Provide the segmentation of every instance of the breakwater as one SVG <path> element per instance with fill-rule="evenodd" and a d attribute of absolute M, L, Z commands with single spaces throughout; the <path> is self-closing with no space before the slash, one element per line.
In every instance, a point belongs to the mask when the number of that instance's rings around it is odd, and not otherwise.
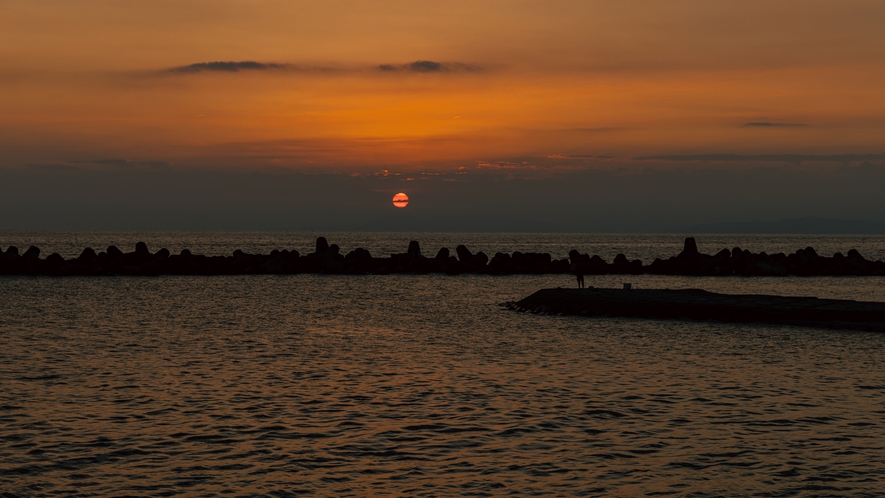
<path fill-rule="evenodd" d="M 676 290 L 662 289 L 590 289 L 543 289 L 517 302 L 505 304 L 512 310 L 539 313 L 580 316 L 606 316 L 663 319 L 686 319 L 805 326 L 820 328 L 885 332 L 885 303 L 863 302 L 859 301 L 764 295 L 737 295 L 721 294 L 695 289 Z"/>
<path fill-rule="evenodd" d="M 291 250 L 275 250 L 267 254 L 249 254 L 238 250 L 229 256 L 213 256 L 193 254 L 185 249 L 176 255 L 164 248 L 153 252 L 141 241 L 132 252 L 125 252 L 113 245 L 101 252 L 86 247 L 78 257 L 66 259 L 56 253 L 43 258 L 39 248 L 33 246 L 21 253 L 16 246 L 0 252 L 0 275 L 208 275 L 316 273 L 343 274 L 435 273 L 446 274 L 466 273 L 499 275 L 516 274 L 559 274 L 579 271 L 588 275 L 620 274 L 781 276 L 786 275 L 818 276 L 825 275 L 885 275 L 885 262 L 867 260 L 854 248 L 845 254 L 837 253 L 830 257 L 818 255 L 814 248 L 808 247 L 789 254 L 756 253 L 738 248 L 724 249 L 713 255 L 699 253 L 694 237 L 686 239 L 682 252 L 666 259 L 656 259 L 648 265 L 619 253 L 610 263 L 600 257 L 571 250 L 567 258 L 557 259 L 546 253 L 496 253 L 492 257 L 482 252 L 474 253 L 461 244 L 453 251 L 443 247 L 432 256 L 423 255 L 418 241 L 411 241 L 406 252 L 377 257 L 360 247 L 346 253 L 320 236 L 316 241 L 314 251 L 304 254 Z"/>

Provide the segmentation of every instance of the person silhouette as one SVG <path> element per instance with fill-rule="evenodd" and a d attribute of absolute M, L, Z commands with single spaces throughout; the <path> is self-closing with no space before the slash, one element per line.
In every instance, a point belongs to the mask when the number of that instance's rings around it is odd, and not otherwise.
<path fill-rule="evenodd" d="M 576 265 L 575 272 L 575 274 L 578 286 L 579 289 L 583 289 L 585 287 L 584 280 L 584 275 L 583 271 L 580 266 L 581 265 Z"/>

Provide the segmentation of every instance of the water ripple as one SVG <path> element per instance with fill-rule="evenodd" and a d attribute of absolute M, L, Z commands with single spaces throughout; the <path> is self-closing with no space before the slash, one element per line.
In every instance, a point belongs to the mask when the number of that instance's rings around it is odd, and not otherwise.
<path fill-rule="evenodd" d="M 241 278 L 6 279 L 0 282 L 0 338 L 0 488 L 9 496 L 217 496 L 503 496 L 875 496 L 885 477 L 885 336 L 784 327 L 530 316 L 506 312 L 496 304 L 556 282 L 549 277 L 482 278 L 297 276 Z"/>

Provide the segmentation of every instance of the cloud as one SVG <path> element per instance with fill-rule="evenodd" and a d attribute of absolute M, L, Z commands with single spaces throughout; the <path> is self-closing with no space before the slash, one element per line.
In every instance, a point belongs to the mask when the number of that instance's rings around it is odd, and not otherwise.
<path fill-rule="evenodd" d="M 615 158 L 615 156 L 605 155 L 585 155 L 587 154 L 579 155 L 563 154 L 559 153 L 555 153 L 547 156 L 548 159 L 600 159 L 602 160 Z"/>
<path fill-rule="evenodd" d="M 162 70 L 159 74 L 167 74 L 188 75 L 204 73 L 227 74 L 244 72 L 265 73 L 269 72 L 306 74 L 317 73 L 330 75 L 337 74 L 343 74 L 364 73 L 368 71 L 379 71 L 385 73 L 440 73 L 477 72 L 483 70 L 481 66 L 457 62 L 439 62 L 427 60 L 419 60 L 404 64 L 380 64 L 376 66 L 360 66 L 335 64 L 327 66 L 307 66 L 289 63 L 246 61 L 222 61 L 200 62 L 182 66 L 174 67 Z"/>
<path fill-rule="evenodd" d="M 30 163 L 25 165 L 25 170 L 35 172 L 48 172 L 52 173 L 71 172 L 78 172 L 77 168 L 69 165 L 52 163 Z"/>
<path fill-rule="evenodd" d="M 172 68 L 167 72 L 178 73 L 222 72 L 258 71 L 277 70 L 291 68 L 290 64 L 267 63 L 263 63 L 252 61 L 216 61 L 212 62 L 203 62 Z"/>
<path fill-rule="evenodd" d="M 75 164 L 90 164 L 104 166 L 109 166 L 119 168 L 133 168 L 144 167 L 152 169 L 161 169 L 169 166 L 169 163 L 164 161 L 136 161 L 125 159 L 100 159 L 102 160 L 80 161 L 70 161 Z"/>
<path fill-rule="evenodd" d="M 885 154 L 848 154 L 826 155 L 778 154 L 751 155 L 729 154 L 699 154 L 697 155 L 669 155 L 636 157 L 635 160 L 646 161 L 692 162 L 775 162 L 799 164 L 803 162 L 824 162 L 847 163 L 867 161 L 885 161 Z"/>
<path fill-rule="evenodd" d="M 519 169 L 537 169 L 539 166 L 528 161 L 513 161 L 503 160 L 501 161 L 482 161 L 477 163 L 477 168 L 480 169 L 504 170 Z"/>
<path fill-rule="evenodd" d="M 408 66 L 411 71 L 422 72 L 437 72 L 442 70 L 442 64 L 433 61 L 421 60 L 421 61 L 412 62 Z"/>
<path fill-rule="evenodd" d="M 566 163 L 546 160 L 542 158 L 527 157 L 489 161 L 478 161 L 474 169 L 462 167 L 454 174 L 486 174 L 498 172 L 506 173 L 509 179 L 517 178 L 530 179 L 537 179 L 555 176 L 564 173 L 590 169 L 587 163 Z"/>
<path fill-rule="evenodd" d="M 477 66 L 469 64 L 454 62 L 449 63 L 426 60 L 419 60 L 410 63 L 397 65 L 389 64 L 381 64 L 377 66 L 377 69 L 384 72 L 395 72 L 402 71 L 406 72 L 427 73 L 456 72 L 472 72 L 482 70 Z"/>
<path fill-rule="evenodd" d="M 591 133 L 603 133 L 607 132 L 622 131 L 630 128 L 624 127 L 579 127 L 572 130 L 575 131 Z"/>
<path fill-rule="evenodd" d="M 386 73 L 440 73 L 475 72 L 483 70 L 480 66 L 457 62 L 439 62 L 427 60 L 418 60 L 404 64 L 382 64 L 375 66 L 353 66 L 343 65 L 317 66 L 306 66 L 288 63 L 245 61 L 222 61 L 200 62 L 162 70 L 160 74 L 173 74 L 182 75 L 206 73 L 228 73 L 253 72 L 257 73 L 266 72 L 278 72 L 306 74 L 311 73 L 334 74 L 364 73 L 368 71 L 378 71 Z"/>
<path fill-rule="evenodd" d="M 799 123 L 790 123 L 768 122 L 749 122 L 742 125 L 745 127 L 804 127 L 808 125 Z"/>

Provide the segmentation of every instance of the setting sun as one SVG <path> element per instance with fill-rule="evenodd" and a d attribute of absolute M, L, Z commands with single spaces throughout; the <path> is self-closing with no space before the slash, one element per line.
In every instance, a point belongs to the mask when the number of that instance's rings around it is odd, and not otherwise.
<path fill-rule="evenodd" d="M 401 192 L 394 195 L 392 199 L 393 205 L 397 208 L 404 208 L 408 206 L 409 202 L 408 196 L 404 193 Z"/>

